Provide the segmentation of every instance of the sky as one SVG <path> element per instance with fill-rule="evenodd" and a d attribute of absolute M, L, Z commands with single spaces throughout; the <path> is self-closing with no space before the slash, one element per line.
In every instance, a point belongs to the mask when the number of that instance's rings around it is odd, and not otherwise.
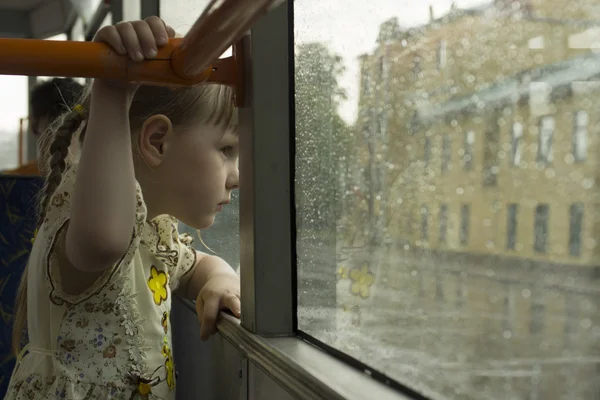
<path fill-rule="evenodd" d="M 428 2 L 419 2 L 411 0 L 295 0 L 295 37 L 297 43 L 318 41 L 327 44 L 330 49 L 343 57 L 346 70 L 340 80 L 340 84 L 347 92 L 348 98 L 340 107 L 340 114 L 349 123 L 353 123 L 355 119 L 358 99 L 359 70 L 357 57 L 362 54 L 372 52 L 374 48 L 380 24 L 391 17 L 397 17 L 401 27 L 417 26 L 427 22 L 429 15 L 429 5 L 433 6 L 434 14 L 436 18 L 446 13 L 451 8 L 452 0 L 432 0 Z M 20 118 L 27 115 L 27 78 L 18 76 L 0 76 L 0 85 L 3 95 L 0 96 L 0 147 L 12 142 L 16 149 L 16 137 Z M 170 0 L 168 8 L 165 2 L 161 2 L 161 17 L 178 32 L 184 34 L 200 14 L 208 2 L 207 0 Z M 126 1 L 125 19 L 136 18 L 140 11 L 135 1 Z M 488 2 L 490 0 L 455 0 L 457 6 L 463 8 L 470 7 Z M 99 0 L 85 0 L 91 8 Z M 0 169 L 5 163 L 0 158 Z M 3 151 L 0 155 L 5 158 Z"/>

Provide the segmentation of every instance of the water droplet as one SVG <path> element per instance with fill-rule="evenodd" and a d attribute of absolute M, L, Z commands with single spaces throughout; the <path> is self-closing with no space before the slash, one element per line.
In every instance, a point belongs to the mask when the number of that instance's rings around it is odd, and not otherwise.
<path fill-rule="evenodd" d="M 528 289 L 524 289 L 523 288 L 522 293 L 523 298 L 529 298 L 531 295 L 531 291 Z"/>
<path fill-rule="evenodd" d="M 596 239 L 588 237 L 588 238 L 585 239 L 585 247 L 589 249 L 594 249 L 596 246 Z"/>
<path fill-rule="evenodd" d="M 414 270 L 412 271 L 411 272 L 412 277 L 413 276 L 417 276 L 417 272 L 418 271 Z"/>
<path fill-rule="evenodd" d="M 461 187 L 460 187 L 456 189 L 456 193 L 459 195 L 462 195 L 464 193 L 464 189 Z"/>
<path fill-rule="evenodd" d="M 593 179 L 588 178 L 584 179 L 582 183 L 582 187 L 585 189 L 591 189 L 594 185 L 594 179 Z"/>
<path fill-rule="evenodd" d="M 589 318 L 585 318 L 581 320 L 580 324 L 582 328 L 587 330 L 587 329 L 591 328 L 592 324 L 591 320 Z"/>
<path fill-rule="evenodd" d="M 507 330 L 506 329 L 503 333 L 503 337 L 506 339 L 510 339 L 512 336 L 512 332 Z"/>

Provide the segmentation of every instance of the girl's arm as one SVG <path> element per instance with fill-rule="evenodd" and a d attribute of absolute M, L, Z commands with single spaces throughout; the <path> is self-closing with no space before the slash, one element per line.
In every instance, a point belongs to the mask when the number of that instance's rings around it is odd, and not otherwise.
<path fill-rule="evenodd" d="M 73 268 L 85 272 L 100 272 L 115 264 L 126 251 L 132 236 L 135 221 L 136 201 L 135 192 L 136 188 L 128 113 L 136 86 L 123 82 L 94 81 L 89 116 L 72 198 L 70 220 L 66 235 L 64 254 Z M 145 58 L 155 58 L 159 45 L 165 45 L 174 34 L 159 17 L 151 17 L 144 21 L 126 22 L 102 28 L 94 40 L 107 43 L 119 55 L 128 56 L 135 61 L 141 61 Z"/>
<path fill-rule="evenodd" d="M 131 239 L 135 216 L 136 189 L 128 115 L 130 103 L 130 96 L 126 87 L 110 86 L 101 82 L 95 82 L 91 93 L 91 105 L 85 138 L 81 153 L 72 200 L 70 220 L 66 236 L 65 250 L 67 258 L 74 267 L 85 272 L 101 271 L 113 265 L 125 252 Z"/>
<path fill-rule="evenodd" d="M 196 261 L 191 271 L 182 277 L 180 281 L 181 292 L 190 300 L 196 301 L 196 311 L 201 323 L 200 339 L 205 340 L 216 331 L 216 321 L 220 310 L 224 308 L 230 309 L 237 318 L 241 317 L 240 292 L 240 279 L 233 269 L 221 258 L 196 251 Z"/>

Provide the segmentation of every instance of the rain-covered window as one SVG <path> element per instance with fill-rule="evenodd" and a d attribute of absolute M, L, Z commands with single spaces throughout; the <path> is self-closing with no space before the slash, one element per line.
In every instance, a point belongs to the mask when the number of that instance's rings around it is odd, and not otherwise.
<path fill-rule="evenodd" d="M 435 400 L 508 399 L 592 399 L 598 397 L 600 358 L 600 251 L 598 235 L 600 228 L 599 191 L 600 127 L 600 10 L 596 0 L 443 0 L 427 3 L 404 0 L 295 0 L 294 5 L 296 145 L 295 158 L 299 329 L 366 365 L 370 369 Z M 378 135 L 379 117 L 385 115 L 386 135 Z"/>

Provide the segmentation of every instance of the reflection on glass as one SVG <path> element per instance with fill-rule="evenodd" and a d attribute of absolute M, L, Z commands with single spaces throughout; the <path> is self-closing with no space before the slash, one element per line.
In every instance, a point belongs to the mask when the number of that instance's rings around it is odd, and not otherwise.
<path fill-rule="evenodd" d="M 600 284 L 599 210 L 600 98 L 599 8 L 594 0 L 437 1 L 430 5 L 406 0 L 331 0 L 324 2 L 295 0 L 296 197 L 298 236 L 298 328 L 433 399 L 593 399 L 600 393 Z"/>

